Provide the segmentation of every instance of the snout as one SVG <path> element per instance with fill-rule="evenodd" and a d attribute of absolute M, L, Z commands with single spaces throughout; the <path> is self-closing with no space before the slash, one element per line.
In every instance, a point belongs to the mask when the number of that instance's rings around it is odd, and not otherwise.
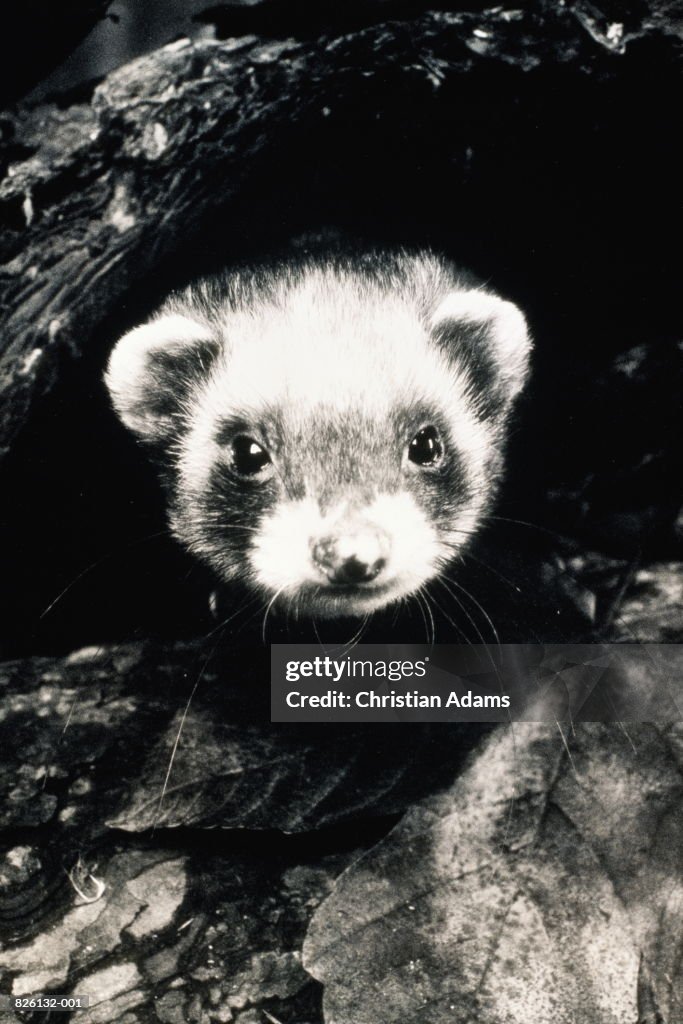
<path fill-rule="evenodd" d="M 340 586 L 365 585 L 378 578 L 387 565 L 391 547 L 389 535 L 379 527 L 371 524 L 364 524 L 354 527 L 342 527 L 312 541 L 311 546 L 311 556 L 314 564 L 327 578 L 330 583 Z"/>

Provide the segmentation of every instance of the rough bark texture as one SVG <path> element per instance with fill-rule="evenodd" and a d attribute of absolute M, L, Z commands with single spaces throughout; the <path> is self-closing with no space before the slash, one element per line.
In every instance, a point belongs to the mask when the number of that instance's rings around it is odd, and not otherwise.
<path fill-rule="evenodd" d="M 117 72 L 96 88 L 90 102 L 63 110 L 51 105 L 5 118 L 0 209 L 3 238 L 0 254 L 0 306 L 3 310 L 0 361 L 0 454 L 5 453 L 40 397 L 53 385 L 62 360 L 86 350 L 136 279 L 147 276 L 163 256 L 194 239 L 204 220 L 232 202 L 258 156 L 271 149 L 284 130 L 357 98 L 360 86 L 371 105 L 376 81 L 399 74 L 403 86 L 422 90 L 427 80 L 436 90 L 443 79 L 468 73 L 478 62 L 501 62 L 529 70 L 556 65 L 601 76 L 619 74 L 619 63 L 632 47 L 676 28 L 655 3 L 627 23 L 600 16 L 590 6 L 538 3 L 526 11 L 434 12 L 408 21 L 383 24 L 337 38 L 298 42 L 266 42 L 251 38 L 222 43 L 174 44 Z"/>
<path fill-rule="evenodd" d="M 0 672 L 0 843 L 0 993 L 81 992 L 98 1003 L 80 1016 L 85 1021 L 119 1020 L 135 1007 L 153 1021 L 262 1021 L 261 1008 L 279 1019 L 319 1020 L 319 990 L 301 967 L 301 948 L 309 917 L 351 858 L 386 830 L 383 815 L 394 814 L 432 788 L 438 778 L 450 780 L 478 733 L 459 729 L 405 728 L 400 746 L 393 729 L 277 726 L 268 722 L 267 658 L 250 655 L 248 668 L 236 667 L 239 653 L 231 649 L 220 655 L 192 644 L 169 648 L 137 646 L 86 649 L 60 660 L 45 658 L 4 664 Z M 274 836 L 274 830 L 309 831 L 299 839 Z M 352 818 L 358 821 L 345 832 L 330 827 Z M 222 833 L 190 830 L 218 825 L 232 830 Z M 186 713 L 187 698 L 201 675 L 200 684 Z"/>

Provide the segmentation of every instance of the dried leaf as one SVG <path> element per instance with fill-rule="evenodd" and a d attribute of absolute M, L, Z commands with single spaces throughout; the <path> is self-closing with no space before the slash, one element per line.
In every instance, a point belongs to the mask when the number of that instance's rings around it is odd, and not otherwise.
<path fill-rule="evenodd" d="M 133 832 L 158 827 L 249 827 L 293 832 L 321 828 L 351 817 L 394 814 L 441 785 L 448 784 L 482 730 L 458 725 L 405 724 L 398 743 L 396 726 L 270 723 L 269 650 L 177 644 L 162 648 L 152 645 L 88 648 L 61 659 L 36 658 L 1 666 L 2 719 L 0 723 L 0 827 L 18 828 L 59 823 L 60 831 L 71 832 L 78 843 L 101 832 L 106 824 Z"/>
<path fill-rule="evenodd" d="M 508 726 L 493 735 L 450 790 L 414 806 L 387 838 L 347 870 L 311 922 L 304 950 L 306 968 L 325 985 L 326 1024 L 466 1024 L 630 1024 L 637 1020 L 673 1022 L 683 1020 L 683 829 L 682 796 L 683 730 L 589 724 L 564 737 L 556 728 L 538 725 Z"/>
<path fill-rule="evenodd" d="M 134 832 L 154 827 L 201 826 L 264 828 L 292 832 L 327 827 L 347 818 L 398 813 L 419 797 L 450 780 L 471 744 L 481 735 L 481 727 L 414 724 L 403 725 L 398 743 L 395 725 L 271 724 L 265 715 L 257 724 L 240 715 L 216 716 L 204 705 L 191 710 L 181 727 L 179 712 L 152 748 L 137 778 L 131 784 L 122 810 L 107 824 Z M 180 738 L 173 757 L 173 748 L 180 732 Z"/>

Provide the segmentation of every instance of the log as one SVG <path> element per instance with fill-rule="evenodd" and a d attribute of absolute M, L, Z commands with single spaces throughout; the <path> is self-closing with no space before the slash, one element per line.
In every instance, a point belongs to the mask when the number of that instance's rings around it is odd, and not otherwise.
<path fill-rule="evenodd" d="M 154 1008 L 160 1021 L 228 1020 L 251 1024 L 263 1021 L 262 1009 L 277 1020 L 320 1021 L 320 989 L 301 968 L 301 948 L 309 919 L 349 861 L 386 831 L 401 809 L 453 774 L 480 733 L 472 728 L 404 726 L 400 745 L 394 728 L 272 725 L 268 716 L 267 653 L 197 644 L 146 644 L 85 648 L 65 658 L 28 658 L 0 666 L 0 964 L 0 994 L 88 994 L 94 1006 L 78 1013 L 83 1022 L 118 1020 L 137 1007 Z"/>
<path fill-rule="evenodd" d="M 303 969 L 302 948 L 312 916 L 354 869 L 364 879 L 362 853 L 370 857 L 403 812 L 427 815 L 426 835 L 441 815 L 457 825 L 464 813 L 450 800 L 463 766 L 477 777 L 502 824 L 494 856 L 515 858 L 521 848 L 534 863 L 535 844 L 508 842 L 512 819 L 499 787 L 514 791 L 525 779 L 535 796 L 516 795 L 521 811 L 516 827 L 528 828 L 529 806 L 537 806 L 538 773 L 524 768 L 539 755 L 538 726 L 521 725 L 517 742 L 501 725 L 487 745 L 511 745 L 510 766 L 476 774 L 482 730 L 457 725 L 319 726 L 269 723 L 266 654 L 196 643 L 166 646 L 144 643 L 84 648 L 64 658 L 34 658 L 0 664 L 0 998 L 41 994 L 89 997 L 91 1005 L 77 1014 L 84 1024 L 122 1020 L 197 1021 L 322 1023 L 321 986 Z M 662 740 L 680 743 L 679 727 L 578 724 L 569 738 L 589 779 L 614 787 L 676 830 L 677 770 L 662 754 Z M 605 803 L 594 801 L 566 752 L 568 741 L 551 724 L 543 726 L 555 786 L 560 763 L 585 805 L 589 827 L 604 836 Z M 430 884 L 430 868 L 419 865 L 420 845 L 409 844 L 400 859 L 405 879 L 395 892 L 382 883 L 377 913 L 386 895 L 412 913 Z M 624 834 L 617 858 L 630 848 L 638 858 L 637 892 L 646 857 L 636 823 L 615 803 L 609 805 Z M 466 831 L 458 840 L 460 857 L 490 871 L 479 842 Z M 483 828 L 491 820 L 471 794 L 467 810 Z M 379 971 L 394 969 L 380 944 L 371 958 Z M 328 947 L 338 925 L 324 907 Z M 587 904 L 601 906 L 591 896 L 595 879 L 582 880 Z M 404 947 L 387 915 L 388 942 Z M 433 984 L 447 983 L 450 966 L 434 972 Z M 319 977 L 313 939 L 307 969 Z M 457 913 L 459 886 L 448 894 L 448 905 Z M 666 973 L 665 961 L 652 954 L 652 970 Z M 591 773 L 584 763 L 591 758 L 608 763 Z M 662 856 L 678 849 L 675 840 L 658 846 Z M 553 883 L 554 898 L 566 903 L 566 889 Z M 614 781 L 615 750 L 625 779 Z M 344 985 L 344 998 L 353 996 L 355 981 Z M 8 1010 L 2 1021 L 25 1019 Z M 442 852 L 434 864 L 452 864 Z M 362 904 L 372 920 L 373 903 Z M 446 1005 L 455 997 L 449 983 Z M 528 751 L 520 742 L 530 734 Z"/>
<path fill-rule="evenodd" d="M 393 726 L 270 723 L 269 649 L 217 643 L 213 640 L 165 645 L 151 643 L 86 647 L 63 658 L 44 657 L 1 663 L 2 715 L 0 826 L 17 831 L 39 827 L 58 830 L 64 840 L 76 834 L 76 845 L 96 842 L 109 827 L 141 832 L 151 828 L 231 828 L 278 829 L 287 833 L 334 827 L 350 817 L 395 814 L 416 797 L 449 778 L 482 731 L 455 724 L 406 726 L 402 744 L 396 745 Z"/>
<path fill-rule="evenodd" d="M 62 109 L 54 105 L 18 111 L 4 118 L 0 191 L 0 306 L 3 310 L 0 358 L 0 459 L 70 361 L 103 341 L 111 320 L 139 281 L 147 281 L 163 262 L 182 254 L 187 277 L 189 252 L 201 242 L 203 230 L 219 219 L 224 240 L 237 228 L 236 200 L 260 161 L 280 159 L 284 139 L 291 153 L 295 127 L 297 143 L 313 131 L 320 133 L 333 110 L 336 128 L 353 145 L 348 118 L 382 124 L 383 116 L 398 134 L 397 113 L 404 104 L 406 117 L 418 118 L 415 103 L 429 107 L 445 84 L 463 81 L 479 68 L 516 69 L 522 76 L 553 68 L 563 75 L 592 75 L 596 82 L 621 74 L 632 57 L 636 68 L 644 50 L 651 67 L 654 53 L 664 66 L 672 61 L 675 21 L 665 22 L 660 4 L 645 5 L 643 14 L 620 23 L 598 15 L 592 6 L 538 3 L 524 10 L 437 12 L 358 29 L 340 37 L 274 41 L 251 38 L 191 44 L 181 40 L 114 73 L 95 89 L 89 102 Z"/>

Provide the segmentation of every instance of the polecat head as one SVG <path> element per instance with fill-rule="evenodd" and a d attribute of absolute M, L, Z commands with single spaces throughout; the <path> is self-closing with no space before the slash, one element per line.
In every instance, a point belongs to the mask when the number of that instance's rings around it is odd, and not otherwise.
<path fill-rule="evenodd" d="M 171 493 L 170 521 L 177 537 L 227 581 L 241 578 L 270 599 L 277 597 L 298 612 L 326 616 L 362 615 L 419 590 L 464 548 L 491 503 L 501 465 L 501 446 L 510 406 L 526 377 L 529 345 L 525 321 L 517 307 L 482 289 L 467 286 L 448 265 L 428 254 L 371 255 L 355 261 L 312 261 L 303 266 L 240 274 L 207 282 L 170 301 L 155 319 L 124 336 L 113 351 L 105 378 L 115 407 L 124 424 L 165 456 Z"/>

